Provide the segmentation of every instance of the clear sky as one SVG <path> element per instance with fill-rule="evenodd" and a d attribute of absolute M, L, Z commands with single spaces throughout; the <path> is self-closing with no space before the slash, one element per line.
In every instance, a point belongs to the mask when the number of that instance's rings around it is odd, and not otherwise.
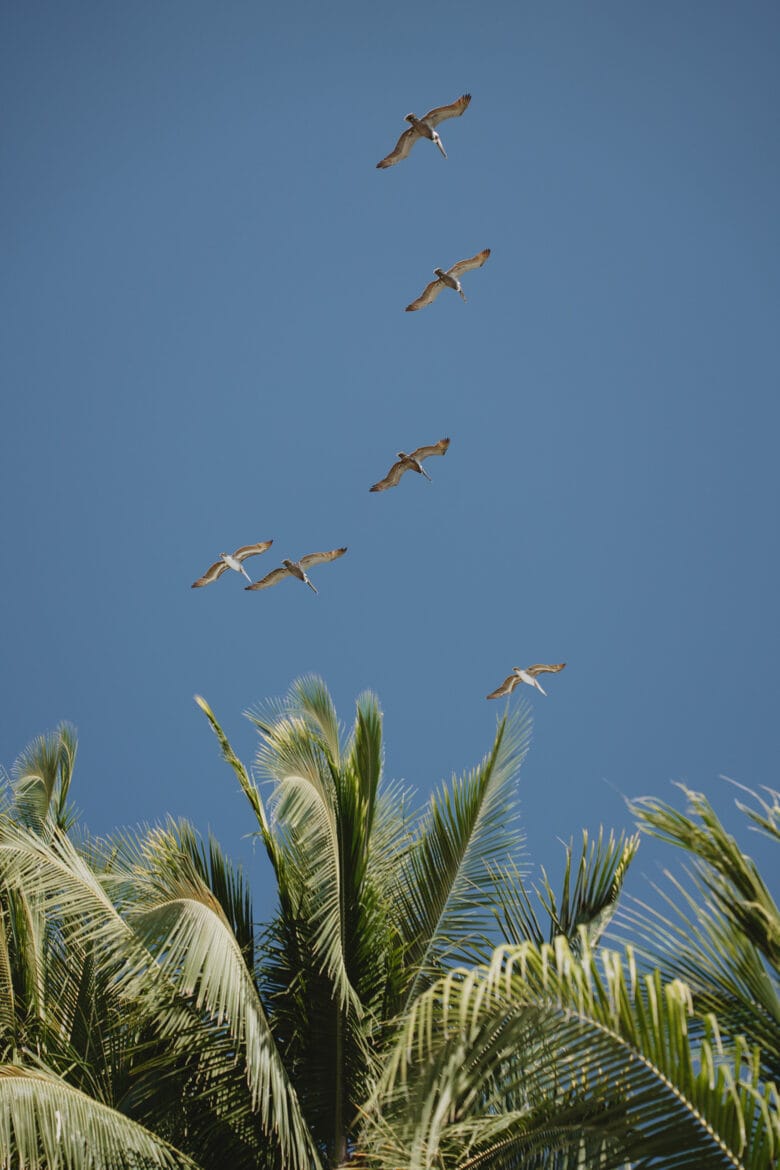
<path fill-rule="evenodd" d="M 515 664 L 567 661 L 544 698 L 523 688 L 535 711 L 535 735 L 520 789 L 531 857 L 556 867 L 562 839 L 587 827 L 628 825 L 621 794 L 674 797 L 673 778 L 707 792 L 720 808 L 732 801 L 721 772 L 753 787 L 778 784 L 778 475 L 780 271 L 780 7 L 775 3 L 444 3 L 197 2 L 59 3 L 4 4 L 0 24 L 2 303 L 0 470 L 3 562 L 0 760 L 6 767 L 33 736 L 69 719 L 81 736 L 74 798 L 94 831 L 180 814 L 215 832 L 230 853 L 250 858 L 248 812 L 192 694 L 203 693 L 247 762 L 255 737 L 242 712 L 310 671 L 323 675 L 346 722 L 360 690 L 373 688 L 384 708 L 388 772 L 422 791 L 475 763 L 489 747 L 502 705 L 484 700 Z M 255 580 L 286 558 L 347 544 L 347 556 L 315 571 L 318 597 L 294 581 L 252 594 L 232 572 L 202 591 L 189 586 L 222 551 L 273 537 L 273 549 L 246 565 Z M 375 169 L 405 126 L 403 119 L 466 93 L 474 95 L 466 115 L 440 127 L 449 159 L 424 142 L 392 170 Z M 416 315 L 402 311 L 440 267 L 488 247 L 489 263 L 465 278 L 467 305 L 449 291 Z M 396 451 L 451 436 L 448 456 L 429 463 L 433 484 L 409 474 L 393 492 L 369 494 Z M 651 874 L 654 848 L 646 845 L 635 867 Z"/>

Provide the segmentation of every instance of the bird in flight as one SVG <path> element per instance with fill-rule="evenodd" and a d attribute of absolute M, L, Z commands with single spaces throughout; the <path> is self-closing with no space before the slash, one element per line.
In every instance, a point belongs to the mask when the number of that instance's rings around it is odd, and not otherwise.
<path fill-rule="evenodd" d="M 288 576 L 294 577 L 305 583 L 317 594 L 318 591 L 310 580 L 305 571 L 309 567 L 334 560 L 344 555 L 347 550 L 346 546 L 331 551 L 308 554 L 297 561 L 283 559 L 282 566 L 274 570 L 257 582 L 244 588 L 248 591 L 264 589 L 272 586 Z"/>
<path fill-rule="evenodd" d="M 543 694 L 547 694 L 537 680 L 536 675 L 543 673 L 557 673 L 565 667 L 566 663 L 560 663 L 551 665 L 537 664 L 524 668 L 514 667 L 512 672 L 497 689 L 487 695 L 487 699 L 494 699 L 510 694 L 521 681 L 537 689 Z"/>
<path fill-rule="evenodd" d="M 416 311 L 429 304 L 437 297 L 444 287 L 448 287 L 458 292 L 465 303 L 467 298 L 463 292 L 459 278 L 463 273 L 483 266 L 492 252 L 488 247 L 471 258 L 456 263 L 449 269 L 445 271 L 439 268 L 434 270 L 437 279 L 429 283 L 420 296 L 406 307 L 407 312 Z"/>
<path fill-rule="evenodd" d="M 249 557 L 263 553 L 270 547 L 273 541 L 269 540 L 255 544 L 241 547 L 232 554 L 221 552 L 219 560 L 209 567 L 202 577 L 198 579 L 192 584 L 192 588 L 198 588 L 209 584 L 217 580 L 228 568 L 241 573 L 251 582 L 251 578 L 243 567 L 243 561 Z"/>
<path fill-rule="evenodd" d="M 422 466 L 422 460 L 435 455 L 445 455 L 450 444 L 450 438 L 444 438 L 432 445 L 422 446 L 407 454 L 401 451 L 397 453 L 398 462 L 394 463 L 385 477 L 373 485 L 369 490 L 373 493 L 386 490 L 397 485 L 405 472 L 411 470 L 423 475 L 430 482 L 431 478 Z"/>
<path fill-rule="evenodd" d="M 435 128 L 441 122 L 449 118 L 457 117 L 463 114 L 471 100 L 471 94 L 464 94 L 451 104 L 435 108 L 418 119 L 414 113 L 407 114 L 404 120 L 410 123 L 410 127 L 402 133 L 393 151 L 377 164 L 377 169 L 386 169 L 405 159 L 417 141 L 424 137 L 434 142 L 443 156 L 447 157 L 440 137 Z"/>

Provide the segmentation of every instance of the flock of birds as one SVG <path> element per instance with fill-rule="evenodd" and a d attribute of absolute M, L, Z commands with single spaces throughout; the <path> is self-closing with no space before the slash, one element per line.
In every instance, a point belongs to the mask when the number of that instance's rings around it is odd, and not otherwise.
<path fill-rule="evenodd" d="M 211 584 L 229 569 L 241 574 L 249 581 L 245 591 L 265 590 L 289 576 L 298 579 L 314 592 L 318 591 L 305 571 L 309 568 L 338 559 L 348 551 L 346 547 L 308 554 L 295 561 L 283 558 L 282 564 L 256 582 L 252 581 L 244 566 L 244 561 L 267 551 L 274 541 L 269 540 L 241 547 L 231 554 L 224 552 L 191 587 L 198 588 Z M 420 118 L 411 112 L 404 118 L 410 125 L 401 135 L 394 149 L 377 164 L 377 169 L 387 169 L 406 158 L 417 141 L 424 138 L 434 143 L 445 159 L 447 155 L 436 128 L 442 121 L 462 115 L 471 103 L 471 94 L 464 94 L 451 104 L 434 108 Z M 416 311 L 432 303 L 444 288 L 451 288 L 466 302 L 460 279 L 467 271 L 482 267 L 490 256 L 490 249 L 486 248 L 473 257 L 458 262 L 446 270 L 434 268 L 435 279 L 429 283 L 418 298 L 405 307 L 407 312 Z M 434 444 L 422 446 L 409 453 L 398 452 L 396 461 L 383 478 L 370 487 L 370 492 L 380 492 L 397 486 L 406 471 L 413 471 L 431 481 L 422 461 L 432 456 L 445 456 L 451 440 L 444 437 Z M 496 699 L 509 694 L 522 682 L 546 694 L 536 676 L 545 673 L 559 673 L 566 663 L 553 664 L 536 664 L 521 668 L 516 666 L 499 687 L 487 695 L 487 699 Z"/>

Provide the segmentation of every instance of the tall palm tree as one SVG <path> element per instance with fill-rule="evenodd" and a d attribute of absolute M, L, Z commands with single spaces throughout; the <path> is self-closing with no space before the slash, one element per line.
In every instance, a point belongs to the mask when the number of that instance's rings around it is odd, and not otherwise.
<path fill-rule="evenodd" d="M 410 794 L 399 785 L 382 785 L 382 717 L 375 697 L 367 693 L 358 699 L 352 732 L 345 738 L 325 685 L 314 677 L 295 683 L 285 703 L 249 714 L 261 737 L 255 767 L 273 783 L 267 810 L 257 786 L 235 756 L 207 704 L 200 701 L 251 804 L 276 877 L 279 905 L 264 937 L 257 981 L 271 1016 L 275 1038 L 323 1160 L 338 1165 L 353 1152 L 363 1109 L 374 1082 L 391 1021 L 455 958 L 487 953 L 500 863 L 517 850 L 520 838 L 514 812 L 517 772 L 527 749 L 531 723 L 526 709 L 513 723 L 501 720 L 492 749 L 473 771 L 436 791 L 423 814 L 412 813 Z"/>

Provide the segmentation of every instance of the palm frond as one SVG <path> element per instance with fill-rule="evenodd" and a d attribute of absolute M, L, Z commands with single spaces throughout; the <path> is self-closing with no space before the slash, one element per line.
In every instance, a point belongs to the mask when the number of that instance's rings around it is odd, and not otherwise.
<path fill-rule="evenodd" d="M 233 932 L 250 971 L 254 963 L 254 924 L 250 893 L 242 868 L 231 864 L 213 835 L 209 834 L 207 845 L 187 821 L 169 818 L 164 826 L 147 830 L 143 837 L 134 839 L 126 858 L 135 858 L 134 867 L 140 866 L 145 880 L 164 897 L 171 888 L 171 875 L 178 874 L 200 881 L 213 894 Z"/>
<path fill-rule="evenodd" d="M 48 842 L 30 831 L 7 820 L 0 831 L 0 881 L 27 895 L 33 890 L 40 902 L 55 905 L 65 937 L 75 942 L 95 942 L 106 951 L 126 953 L 123 948 L 131 939 L 131 931 L 118 913 L 97 875 L 90 869 L 67 836 L 55 830 Z"/>
<path fill-rule="evenodd" d="M 219 742 L 223 757 L 233 770 L 239 781 L 240 785 L 254 812 L 272 864 L 275 862 L 272 839 L 263 803 L 258 790 L 243 764 L 235 753 L 226 735 L 209 705 L 202 696 L 194 695 L 195 701 L 206 716 Z"/>
<path fill-rule="evenodd" d="M 699 882 L 722 912 L 761 952 L 776 974 L 780 976 L 780 913 L 754 861 L 742 851 L 734 837 L 727 832 L 705 796 L 680 784 L 680 788 L 687 800 L 688 810 L 686 815 L 664 802 L 651 798 L 642 798 L 629 803 L 629 807 L 636 816 L 640 827 L 650 834 L 686 850 L 695 860 Z"/>
<path fill-rule="evenodd" d="M 220 904 L 192 866 L 189 872 L 183 855 L 180 870 L 170 872 L 165 898 L 160 888 L 161 872 L 145 903 L 140 899 L 131 920 L 134 930 L 155 955 L 162 974 L 178 992 L 215 1023 L 225 1027 L 243 1058 L 254 1110 L 258 1112 L 264 1131 L 278 1142 L 286 1164 L 302 1168 L 317 1160 L 295 1093 L 282 1062 L 246 960 Z M 178 1021 L 178 1013 L 174 1013 L 170 1027 Z"/>
<path fill-rule="evenodd" d="M 566 846 L 566 857 L 561 894 L 557 897 L 545 868 L 541 869 L 542 889 L 532 886 L 547 922 L 547 931 L 543 930 L 527 889 L 517 868 L 505 867 L 500 870 L 496 893 L 496 916 L 502 936 L 510 945 L 529 940 L 539 945 L 562 934 L 576 947 L 581 928 L 585 927 L 590 944 L 595 946 L 614 914 L 628 868 L 639 846 L 638 834 L 628 838 L 622 833 L 617 839 L 612 831 L 605 842 L 602 826 L 595 841 L 583 830 L 580 856 L 573 873 L 573 846 L 571 842 Z"/>
<path fill-rule="evenodd" d="M 323 743 L 333 763 L 338 766 L 340 759 L 341 731 L 335 707 L 327 687 L 323 680 L 317 676 L 311 675 L 295 681 L 290 688 L 289 704 L 301 712 Z"/>
<path fill-rule="evenodd" d="M 733 781 L 729 781 L 750 796 L 754 804 L 748 804 L 742 801 L 735 802 L 738 809 L 743 812 L 758 830 L 771 839 L 780 842 L 780 792 L 767 787 L 763 789 L 767 795 L 768 799 L 764 799 L 757 792 Z"/>
<path fill-rule="evenodd" d="M 661 905 L 650 906 L 633 899 L 621 909 L 615 934 L 636 944 L 646 966 L 659 968 L 667 978 L 681 977 L 689 984 L 698 1017 L 714 1012 L 725 1035 L 742 1035 L 760 1046 L 764 1075 L 780 1079 L 780 981 L 775 957 L 780 953 L 780 916 L 754 862 L 742 852 L 735 838 L 728 834 L 704 796 L 682 787 L 689 804 L 685 814 L 659 801 L 646 799 L 630 803 L 641 827 L 682 849 L 689 860 L 687 886 L 667 870 L 670 892 L 655 889 Z M 742 812 L 773 840 L 774 806 L 752 794 L 760 808 L 737 801 Z M 702 1026 L 692 1021 L 693 1033 Z"/>
<path fill-rule="evenodd" d="M 290 774 L 304 776 L 313 783 L 318 782 L 323 758 L 330 768 L 338 769 L 340 762 L 340 728 L 332 700 L 323 681 L 316 676 L 308 676 L 293 683 L 286 697 L 280 702 L 267 702 L 256 708 L 251 708 L 244 712 L 260 733 L 261 740 L 256 757 L 256 764 L 260 771 L 274 779 L 281 779 Z"/>
<path fill-rule="evenodd" d="M 338 827 L 333 808 L 323 797 L 323 785 L 313 785 L 306 777 L 288 776 L 278 784 L 274 799 L 274 810 L 277 824 L 287 843 L 288 858 L 292 857 L 297 878 L 301 909 L 309 923 L 314 956 L 321 972 L 327 975 L 339 1000 L 342 1010 L 349 1006 L 360 1014 L 361 1008 L 347 972 L 343 942 L 343 901 L 341 855 Z"/>
<path fill-rule="evenodd" d="M 722 1032 L 731 1036 L 742 1035 L 759 1047 L 764 1075 L 780 1083 L 780 988 L 763 961 L 759 951 L 715 907 L 698 901 L 673 875 L 667 873 L 672 893 L 653 887 L 665 910 L 632 897 L 623 903 L 610 934 L 614 938 L 633 943 L 646 968 L 657 968 L 665 979 L 681 978 L 690 987 L 697 1016 L 704 1020 L 710 1014 L 716 1015 Z M 693 1019 L 690 1033 L 694 1034 L 704 1026 Z"/>
<path fill-rule="evenodd" d="M 121 1165 L 167 1168 L 182 1167 L 195 1168 L 197 1163 L 130 1118 L 75 1089 L 59 1078 L 42 1070 L 7 1064 L 0 1066 L 0 1162 L 5 1166 L 23 1166 L 27 1170 L 45 1170 L 60 1165 L 70 1170 L 112 1170 Z"/>
<path fill-rule="evenodd" d="M 60 829 L 67 830 L 75 820 L 75 814 L 68 806 L 68 796 L 77 750 L 77 737 L 74 727 L 62 722 L 54 732 L 37 737 L 19 756 L 12 767 L 11 774 L 14 793 L 15 814 L 21 822 L 40 830 L 49 816 Z"/>
<path fill-rule="evenodd" d="M 530 708 L 522 703 L 510 721 L 506 716 L 499 721 L 493 747 L 478 767 L 459 779 L 455 778 L 431 797 L 427 814 L 421 821 L 399 877 L 399 919 L 408 947 L 407 961 L 416 974 L 411 986 L 411 996 L 446 963 L 490 949 L 485 942 L 492 923 L 491 909 L 496 867 L 518 847 L 523 838 L 513 817 L 517 774 L 527 751 L 531 727 Z"/>
<path fill-rule="evenodd" d="M 14 1029 L 16 1006 L 8 931 L 6 927 L 6 913 L 0 897 L 0 1059 L 5 1048 L 9 1045 Z"/>
<path fill-rule="evenodd" d="M 359 696 L 356 705 L 356 718 L 350 742 L 346 764 L 355 780 L 360 802 L 366 814 L 362 820 L 367 842 L 370 837 L 373 827 L 373 819 L 383 767 L 382 716 L 377 698 L 369 691 Z"/>
<path fill-rule="evenodd" d="M 591 1150 L 599 1149 L 599 1167 L 662 1164 L 668 1168 L 719 1167 L 769 1168 L 780 1149 L 780 1126 L 775 1089 L 759 1080 L 758 1054 L 739 1041 L 726 1050 L 713 1018 L 697 1050 L 688 1043 L 687 1026 L 692 1010 L 689 992 L 682 982 L 663 983 L 657 973 L 639 978 L 629 950 L 625 958 L 604 951 L 597 965 L 583 930 L 579 958 L 561 935 L 552 946 L 498 947 L 489 966 L 450 972 L 419 998 L 407 1014 L 374 1099 L 375 1122 L 363 1137 L 375 1166 L 429 1167 L 440 1164 L 492 1167 L 521 1164 L 546 1152 L 576 1153 L 584 1138 Z"/>

